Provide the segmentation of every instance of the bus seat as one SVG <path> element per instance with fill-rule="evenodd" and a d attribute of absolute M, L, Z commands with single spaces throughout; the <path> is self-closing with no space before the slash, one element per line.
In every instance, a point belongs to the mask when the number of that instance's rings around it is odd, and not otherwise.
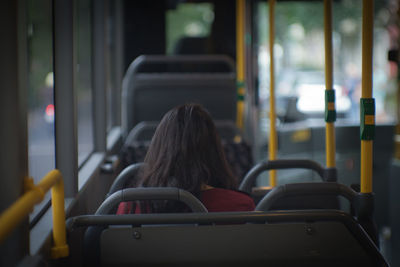
<path fill-rule="evenodd" d="M 375 127 L 375 134 L 373 154 L 373 187 L 375 195 L 375 200 L 376 208 L 374 213 L 374 217 L 379 228 L 381 228 L 390 224 L 390 217 L 387 208 L 389 204 L 389 195 L 387 191 L 389 187 L 389 174 L 391 159 L 393 155 L 393 141 L 395 130 L 394 124 L 391 121 L 386 123 L 377 123 Z M 295 155 L 314 160 L 321 163 L 325 162 L 325 143 L 320 141 L 325 139 L 325 126 L 312 120 L 299 123 L 284 124 L 278 130 L 279 150 L 280 155 L 287 157 Z M 335 125 L 336 147 L 336 163 L 338 182 L 348 185 L 360 183 L 360 146 L 361 144 L 359 135 L 360 129 L 358 124 L 344 120 L 339 120 Z M 309 132 L 309 139 L 301 141 L 296 141 L 293 137 L 296 132 L 305 130 Z M 306 174 L 301 177 L 308 177 Z"/>
<path fill-rule="evenodd" d="M 281 159 L 279 160 L 274 160 L 264 161 L 257 164 L 247 173 L 241 184 L 239 189 L 246 192 L 250 193 L 251 189 L 254 185 L 258 176 L 265 171 L 283 169 L 307 169 L 312 170 L 318 174 L 322 181 L 327 181 L 332 182 L 336 181 L 336 171 L 332 168 L 326 169 L 321 165 L 315 161 L 304 159 Z"/>
<path fill-rule="evenodd" d="M 215 123 L 217 130 L 221 138 L 223 148 L 229 165 L 230 165 L 233 172 L 240 181 L 253 165 L 253 160 L 251 148 L 250 146 L 245 140 L 235 141 L 234 137 L 241 134 L 233 121 L 217 120 Z M 120 157 L 121 163 L 123 167 L 127 167 L 132 164 L 136 163 L 143 162 L 153 134 L 158 124 L 156 121 L 142 121 L 135 126 L 129 133 L 121 150 Z"/>
<path fill-rule="evenodd" d="M 125 201 L 148 200 L 174 200 L 183 202 L 194 212 L 200 213 L 204 212 L 208 212 L 204 205 L 197 198 L 187 191 L 181 189 L 168 187 L 156 188 L 146 187 L 148 188 L 130 188 L 117 191 L 106 198 L 96 211 L 95 216 L 105 214 L 109 214 L 114 211 L 116 206 L 120 203 Z M 100 226 L 92 226 L 87 229 L 84 236 L 84 260 L 85 266 L 99 266 L 100 243 L 99 242 L 102 231 L 106 228 L 104 224 Z M 123 215 L 114 215 L 118 217 Z"/>
<path fill-rule="evenodd" d="M 239 187 L 239 190 L 249 193 L 257 204 L 271 189 L 270 187 L 264 188 L 260 188 L 254 187 L 258 176 L 265 171 L 283 169 L 306 169 L 314 171 L 320 177 L 321 181 L 329 182 L 333 182 L 337 180 L 336 168 L 325 168 L 315 161 L 303 159 L 282 159 L 278 160 L 273 160 L 261 162 L 257 164 L 248 171 L 241 183 Z M 319 208 L 330 208 L 339 209 L 339 202 L 336 196 L 328 196 L 321 195 L 317 196 L 286 197 L 284 201 L 280 201 L 279 205 L 276 205 L 276 209 L 288 209 Z"/>
<path fill-rule="evenodd" d="M 210 54 L 209 38 L 207 37 L 190 37 L 186 36 L 184 37 L 179 39 L 176 44 L 174 48 L 174 54 L 179 55 L 195 55 L 202 54 L 200 55 Z"/>
<path fill-rule="evenodd" d="M 330 182 L 322 182 L 318 183 L 316 182 L 314 183 L 296 183 L 281 185 L 275 187 L 267 194 L 259 202 L 256 207 L 256 210 L 263 211 L 267 211 L 274 208 L 274 206 L 280 199 L 288 197 L 311 196 L 317 196 L 321 195 L 330 196 L 341 196 L 347 199 L 350 203 L 354 202 L 358 195 L 357 192 L 346 186 L 338 183 Z M 323 203 L 319 205 L 325 205 Z"/>
<path fill-rule="evenodd" d="M 230 166 L 233 173 L 238 179 L 240 183 L 240 181 L 250 169 L 253 164 L 253 160 L 252 156 L 251 147 L 247 143 L 243 141 L 237 142 L 232 141 L 228 142 L 223 141 L 222 143 L 225 153 L 227 161 Z M 149 142 L 133 142 L 132 144 L 126 145 L 121 149 L 120 158 L 122 166 L 126 168 L 133 164 L 143 162 L 149 146 Z"/>
<path fill-rule="evenodd" d="M 137 124 L 142 121 L 159 121 L 166 112 L 172 108 L 178 105 L 190 102 L 202 104 L 210 113 L 214 120 L 226 120 L 235 121 L 236 115 L 236 80 L 233 60 L 228 57 L 220 55 L 202 55 L 200 56 L 140 56 L 132 62 L 125 75 L 122 88 L 122 121 L 123 135 L 126 137 L 131 129 Z"/>
<path fill-rule="evenodd" d="M 71 218 L 68 224 L 69 229 L 91 225 L 109 225 L 102 232 L 99 241 L 100 251 L 98 255 L 101 266 L 226 266 L 388 266 L 378 249 L 357 222 L 347 213 L 334 210 L 312 210 L 308 211 L 235 212 L 217 213 L 155 214 L 105 215 L 88 215 Z"/>
<path fill-rule="evenodd" d="M 125 141 L 126 144 L 130 144 L 136 142 L 145 142 L 151 140 L 156 129 L 160 121 L 141 121 L 132 128 L 126 138 Z M 233 140 L 237 135 L 241 136 L 242 134 L 240 130 L 237 127 L 234 121 L 230 120 L 214 120 L 217 131 L 219 135 L 222 140 Z"/>
<path fill-rule="evenodd" d="M 332 206 L 328 206 L 334 204 L 333 200 L 339 196 L 344 197 L 350 204 L 352 208 L 350 212 L 354 215 L 358 222 L 370 237 L 373 242 L 378 245 L 378 234 L 376 225 L 373 218 L 374 200 L 373 195 L 359 193 L 347 186 L 336 182 L 322 182 L 318 183 L 295 183 L 282 185 L 275 187 L 259 201 L 255 209 L 257 211 L 264 211 L 280 209 L 303 209 L 307 208 L 328 209 L 338 209 L 338 207 Z M 322 202 L 325 199 L 320 197 L 323 196 L 327 200 L 332 199 L 332 203 L 328 202 Z M 340 206 L 338 202 L 336 206 Z"/>
<path fill-rule="evenodd" d="M 135 163 L 130 165 L 122 170 L 120 174 L 116 177 L 111 186 L 107 195 L 106 194 L 106 198 L 118 191 L 128 187 L 133 187 L 131 183 L 134 183 L 136 178 L 138 177 L 140 169 L 143 165 L 142 161 L 139 163 Z"/>

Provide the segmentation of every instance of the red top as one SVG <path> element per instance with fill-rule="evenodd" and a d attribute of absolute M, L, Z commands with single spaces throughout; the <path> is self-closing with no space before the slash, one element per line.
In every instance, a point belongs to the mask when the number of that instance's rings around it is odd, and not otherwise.
<path fill-rule="evenodd" d="M 255 209 L 255 205 L 251 197 L 246 194 L 242 192 L 219 188 L 213 188 L 201 192 L 201 201 L 209 212 L 237 211 L 252 211 Z M 132 206 L 132 202 L 121 202 L 118 207 L 117 214 L 127 214 L 131 213 Z"/>
<path fill-rule="evenodd" d="M 252 198 L 247 195 L 247 194 L 237 191 L 219 188 L 213 188 L 201 192 L 201 201 L 205 206 L 209 212 L 236 211 L 252 211 L 256 208 Z"/>

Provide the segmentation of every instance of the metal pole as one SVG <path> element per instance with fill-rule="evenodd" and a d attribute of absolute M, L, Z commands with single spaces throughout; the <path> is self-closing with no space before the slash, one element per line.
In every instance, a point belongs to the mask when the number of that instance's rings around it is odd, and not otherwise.
<path fill-rule="evenodd" d="M 274 56 L 274 51 L 275 23 L 275 6 L 276 0 L 269 0 L 269 36 L 270 58 L 270 96 L 269 100 L 270 106 L 269 116 L 270 120 L 270 125 L 269 148 L 269 160 L 275 160 L 277 156 L 277 141 L 276 122 L 275 99 L 275 76 L 274 67 L 275 63 Z M 269 175 L 270 187 L 275 187 L 277 184 L 277 175 L 276 170 L 270 170 Z"/>
<path fill-rule="evenodd" d="M 336 119 L 335 102 L 335 93 L 333 87 L 333 73 L 332 30 L 332 0 L 324 0 L 324 22 L 325 44 L 325 82 L 326 86 L 325 99 L 325 105 L 326 135 L 326 166 L 329 168 L 333 168 L 336 166 L 335 155 L 336 154 L 335 147 L 335 130 L 334 123 Z"/>
<path fill-rule="evenodd" d="M 360 113 L 361 131 L 361 193 L 371 193 L 372 191 L 373 155 L 373 145 L 375 116 L 375 107 L 374 100 L 372 97 L 372 70 L 373 48 L 373 0 L 363 0 L 362 40 L 362 96 L 360 105 L 361 109 Z"/>
<path fill-rule="evenodd" d="M 237 102 L 237 124 L 238 128 L 243 130 L 244 124 L 244 99 L 246 91 L 245 74 L 245 49 L 244 45 L 245 39 L 245 0 L 236 0 L 236 58 L 237 80 L 237 88 L 238 92 L 237 93 L 238 97 Z"/>

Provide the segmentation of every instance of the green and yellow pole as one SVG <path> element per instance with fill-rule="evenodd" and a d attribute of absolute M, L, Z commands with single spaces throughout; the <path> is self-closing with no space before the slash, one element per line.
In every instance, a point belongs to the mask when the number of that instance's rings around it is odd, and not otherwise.
<path fill-rule="evenodd" d="M 361 187 L 357 202 L 359 203 L 357 212 L 357 220 L 377 245 L 378 241 L 378 237 L 377 230 L 373 223 L 374 196 L 372 191 L 373 175 L 373 142 L 375 131 L 375 102 L 372 96 L 372 73 L 373 67 L 372 63 L 373 57 L 373 0 L 363 0 L 362 17 L 362 90 L 360 102 L 360 128 L 361 150 Z"/>
<path fill-rule="evenodd" d="M 274 20 L 275 12 L 275 0 L 269 0 L 269 36 L 270 58 L 270 99 L 269 97 L 270 105 L 270 109 L 269 113 L 270 121 L 269 151 L 269 160 L 275 160 L 277 156 L 277 140 L 276 123 L 275 100 L 275 87 L 274 58 L 274 44 L 275 30 L 274 24 L 275 18 Z M 271 187 L 275 187 L 277 184 L 277 175 L 276 170 L 271 170 L 269 174 L 269 182 Z"/>
<path fill-rule="evenodd" d="M 236 62 L 237 84 L 237 97 L 238 95 L 237 104 L 237 119 L 236 123 L 238 128 L 242 130 L 244 126 L 244 100 L 246 91 L 245 86 L 245 33 L 245 0 L 236 0 Z"/>
<path fill-rule="evenodd" d="M 335 168 L 336 166 L 335 153 L 336 155 L 335 146 L 335 130 L 334 123 L 336 119 L 335 100 L 335 92 L 333 88 L 333 69 L 332 36 L 332 0 L 324 0 L 324 21 L 325 43 L 325 83 L 326 87 L 325 94 L 325 114 L 326 128 L 325 132 L 326 138 L 325 137 L 326 145 L 326 166 L 329 168 Z"/>
<path fill-rule="evenodd" d="M 373 0 L 363 0 L 362 38 L 362 92 L 360 102 L 360 127 L 361 149 L 361 193 L 372 193 L 373 151 L 373 143 L 375 128 L 375 102 L 372 96 L 372 72 L 373 38 Z"/>

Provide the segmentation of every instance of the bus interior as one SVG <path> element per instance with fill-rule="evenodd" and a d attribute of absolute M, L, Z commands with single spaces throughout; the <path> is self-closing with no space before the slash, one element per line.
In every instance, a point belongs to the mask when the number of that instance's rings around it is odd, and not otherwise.
<path fill-rule="evenodd" d="M 0 54 L 0 140 L 3 150 L 0 162 L 0 266 L 34 267 L 39 266 L 266 266 L 400 266 L 400 198 L 396 190 L 400 188 L 400 147 L 399 26 L 400 2 L 395 0 L 267 0 L 143 0 L 2 0 L 0 4 L 1 31 Z M 163 115 L 172 108 L 183 103 L 199 103 L 209 111 L 216 125 L 228 163 L 241 184 L 239 188 L 253 197 L 257 208 L 251 212 L 209 212 L 196 197 L 181 188 L 132 188 L 133 181 L 139 176 L 152 137 Z M 192 213 L 114 215 L 120 201 L 158 200 L 180 200 L 192 209 Z"/>

